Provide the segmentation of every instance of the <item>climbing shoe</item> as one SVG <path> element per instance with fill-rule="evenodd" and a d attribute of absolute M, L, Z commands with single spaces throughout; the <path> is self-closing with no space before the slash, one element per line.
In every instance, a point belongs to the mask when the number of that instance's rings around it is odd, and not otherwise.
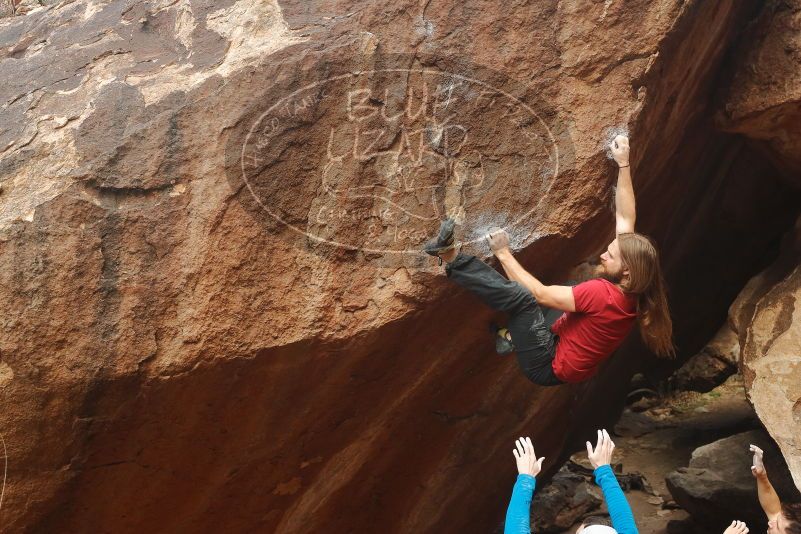
<path fill-rule="evenodd" d="M 448 218 L 443 220 L 440 226 L 438 236 L 426 242 L 424 246 L 424 251 L 428 254 L 436 257 L 441 253 L 453 249 L 456 245 L 454 239 L 454 234 L 455 220 L 452 218 Z"/>
<path fill-rule="evenodd" d="M 511 336 L 507 328 L 501 328 L 494 324 L 490 324 L 490 331 L 494 334 L 496 352 L 500 355 L 504 355 L 513 352 L 515 348 L 511 340 Z"/>

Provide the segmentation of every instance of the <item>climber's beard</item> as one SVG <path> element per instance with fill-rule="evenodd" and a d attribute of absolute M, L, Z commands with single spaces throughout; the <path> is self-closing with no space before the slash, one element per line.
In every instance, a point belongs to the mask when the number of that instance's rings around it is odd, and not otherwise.
<path fill-rule="evenodd" d="M 617 273 L 612 273 L 608 271 L 603 264 L 596 265 L 596 277 L 604 279 L 614 284 L 620 284 L 623 277 L 622 270 Z"/>

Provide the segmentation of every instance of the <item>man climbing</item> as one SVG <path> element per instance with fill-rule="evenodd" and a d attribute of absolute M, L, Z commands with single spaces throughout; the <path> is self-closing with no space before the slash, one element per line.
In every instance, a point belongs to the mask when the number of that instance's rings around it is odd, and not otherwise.
<path fill-rule="evenodd" d="M 461 253 L 454 239 L 454 219 L 443 220 L 438 236 L 425 244 L 425 252 L 446 262 L 446 274 L 453 281 L 472 292 L 492 308 L 509 314 L 508 328 L 521 370 L 534 383 L 545 386 L 585 381 L 596 373 L 599 365 L 616 349 L 637 322 L 646 345 L 659 356 L 673 356 L 672 327 L 657 251 L 649 237 L 635 233 L 635 200 L 630 171 L 628 138 L 619 134 L 609 146 L 619 167 L 616 194 L 616 237 L 601 256 L 598 277 L 575 286 L 544 285 L 518 263 L 510 251 L 508 236 L 501 230 L 488 235 L 490 248 L 503 267 L 508 279 L 476 257 Z M 551 328 L 546 323 L 541 306 L 564 312 Z"/>

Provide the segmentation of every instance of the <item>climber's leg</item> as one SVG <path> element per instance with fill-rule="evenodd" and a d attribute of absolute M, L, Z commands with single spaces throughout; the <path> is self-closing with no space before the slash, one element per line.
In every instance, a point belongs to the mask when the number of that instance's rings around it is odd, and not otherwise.
<path fill-rule="evenodd" d="M 518 283 L 506 279 L 494 269 L 476 257 L 460 253 L 446 266 L 446 272 L 450 279 L 471 292 L 493 309 L 506 312 L 510 315 L 508 327 L 517 353 L 518 362 L 525 375 L 534 382 L 541 385 L 555 385 L 561 383 L 553 374 L 551 364 L 555 351 L 555 338 L 546 324 L 542 311 L 533 296 Z"/>
<path fill-rule="evenodd" d="M 541 323 L 542 314 L 540 310 L 535 311 L 527 311 L 511 316 L 508 327 L 515 347 L 517 360 L 523 374 L 535 384 L 546 386 L 558 385 L 563 383 L 554 374 L 552 363 L 555 353 L 557 340 L 543 320 Z"/>
<path fill-rule="evenodd" d="M 563 311 L 551 308 L 541 307 L 544 316 L 544 320 L 547 327 L 551 328 L 553 325 L 564 313 Z"/>
<path fill-rule="evenodd" d="M 474 256 L 466 254 L 460 252 L 453 257 L 443 257 L 448 263 L 446 267 L 446 273 L 450 279 L 471 292 L 493 309 L 513 314 L 522 311 L 531 305 L 537 306 L 533 296 L 518 283 L 508 280 L 490 266 Z"/>

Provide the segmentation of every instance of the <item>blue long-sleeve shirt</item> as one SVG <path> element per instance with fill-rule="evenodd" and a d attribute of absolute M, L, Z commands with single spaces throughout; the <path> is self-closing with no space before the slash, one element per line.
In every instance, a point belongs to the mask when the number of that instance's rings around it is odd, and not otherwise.
<path fill-rule="evenodd" d="M 512 496 L 508 506 L 507 511 L 504 528 L 504 534 L 530 534 L 530 507 L 534 490 L 536 486 L 536 481 L 533 476 L 525 474 L 519 474 L 513 489 Z"/>
<path fill-rule="evenodd" d="M 620 534 L 638 534 L 633 514 L 624 494 L 610 466 L 604 465 L 597 468 L 594 472 L 596 483 L 601 487 L 609 512 L 613 528 Z M 529 475 L 519 474 L 513 489 L 512 496 L 507 510 L 504 530 L 504 534 L 530 534 L 530 507 L 536 484 L 535 478 Z"/>
<path fill-rule="evenodd" d="M 610 516 L 613 528 L 620 534 L 638 534 L 638 532 L 632 511 L 610 465 L 603 465 L 594 470 L 596 483 L 601 487 L 607 506 Z"/>

